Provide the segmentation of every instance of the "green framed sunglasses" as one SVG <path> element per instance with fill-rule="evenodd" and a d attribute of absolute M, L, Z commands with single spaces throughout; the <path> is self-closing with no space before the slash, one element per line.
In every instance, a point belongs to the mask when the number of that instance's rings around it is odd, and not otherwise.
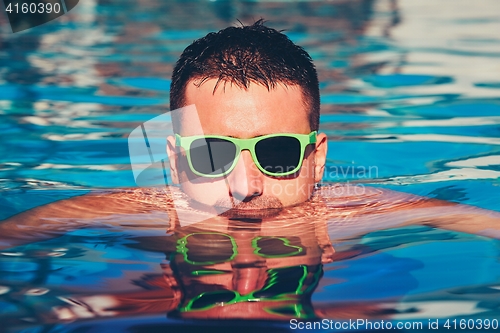
<path fill-rule="evenodd" d="M 233 170 L 237 163 L 242 150 L 248 150 L 251 154 L 253 160 L 260 171 L 267 175 L 275 177 L 282 177 L 295 173 L 301 168 L 304 156 L 305 148 L 310 144 L 316 144 L 317 131 L 307 134 L 297 134 L 283 133 L 266 135 L 248 139 L 242 139 L 224 136 L 212 135 L 203 135 L 182 137 L 176 133 L 176 146 L 182 147 L 186 152 L 189 166 L 193 173 L 199 176 L 213 178 L 225 176 Z"/>
<path fill-rule="evenodd" d="M 217 264 L 230 261 L 234 259 L 238 253 L 237 243 L 232 236 L 226 234 L 214 232 L 195 232 L 187 235 L 177 240 L 176 252 L 183 255 L 184 261 L 192 265 L 204 266 Z M 253 249 L 253 253 L 261 257 L 270 259 L 296 256 L 302 254 L 306 251 L 302 247 L 291 244 L 290 240 L 284 237 L 266 236 L 259 236 L 252 239 L 251 243 Z"/>
<path fill-rule="evenodd" d="M 312 291 L 316 286 L 322 273 L 322 266 L 313 268 L 305 265 L 293 266 L 270 269 L 267 271 L 268 275 L 265 286 L 262 289 L 253 291 L 249 294 L 243 295 L 236 291 L 227 289 L 204 292 L 189 300 L 187 304 L 179 309 L 182 312 L 201 311 L 208 310 L 217 306 L 224 306 L 242 302 L 275 301 L 295 301 L 299 297 Z M 308 317 L 308 314 L 303 313 L 301 307 L 294 305 L 294 315 L 301 318 Z M 268 308 L 266 311 L 277 314 L 285 314 L 290 310 Z M 309 273 L 313 273 L 313 280 L 307 288 L 303 288 Z"/>

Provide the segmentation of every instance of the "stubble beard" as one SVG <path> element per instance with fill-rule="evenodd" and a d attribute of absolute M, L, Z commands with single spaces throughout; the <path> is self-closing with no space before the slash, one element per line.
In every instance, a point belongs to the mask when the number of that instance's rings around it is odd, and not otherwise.
<path fill-rule="evenodd" d="M 214 206 L 220 216 L 238 219 L 259 219 L 273 217 L 280 214 L 284 207 L 282 203 L 278 198 L 270 196 L 255 196 L 254 198 L 237 203 L 230 199 L 218 199 Z"/>

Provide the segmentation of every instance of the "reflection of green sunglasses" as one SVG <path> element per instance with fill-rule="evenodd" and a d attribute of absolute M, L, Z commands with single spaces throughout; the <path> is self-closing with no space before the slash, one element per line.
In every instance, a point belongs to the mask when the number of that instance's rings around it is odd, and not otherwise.
<path fill-rule="evenodd" d="M 286 176 L 297 172 L 302 165 L 305 149 L 307 145 L 316 143 L 317 132 L 313 131 L 309 134 L 273 134 L 247 139 L 240 139 L 231 137 L 214 135 L 182 137 L 176 133 L 176 146 L 181 146 L 186 152 L 189 165 L 193 173 L 199 176 L 212 178 L 224 176 L 230 173 L 236 165 L 242 150 L 249 150 L 253 160 L 260 171 L 269 176 L 278 177 Z"/>
<path fill-rule="evenodd" d="M 185 236 L 177 241 L 177 253 L 182 253 L 184 257 L 184 261 L 192 265 L 211 265 L 233 260 L 238 253 L 236 242 L 232 236 L 225 234 L 213 232 L 197 232 Z M 251 243 L 254 250 L 254 254 L 266 258 L 278 258 L 298 255 L 304 251 L 303 247 L 292 245 L 288 239 L 283 237 L 265 236 L 260 236 L 253 239 Z"/>
<path fill-rule="evenodd" d="M 238 292 L 233 290 L 221 290 L 204 292 L 193 298 L 185 306 L 180 309 L 181 312 L 207 310 L 219 306 L 229 305 L 242 302 L 275 301 L 296 301 L 298 297 L 313 290 L 316 286 L 322 271 L 321 265 L 315 272 L 307 266 L 303 265 L 295 266 L 270 269 L 267 271 L 268 275 L 265 286 L 261 289 L 250 293 L 246 295 L 242 295 Z M 303 313 L 303 309 L 300 304 L 292 305 L 295 317 L 302 318 L 309 315 Z M 279 308 L 273 309 L 269 308 L 265 310 L 271 313 L 286 315 L 290 309 Z M 309 273 L 314 273 L 313 280 L 305 290 L 302 289 Z"/>

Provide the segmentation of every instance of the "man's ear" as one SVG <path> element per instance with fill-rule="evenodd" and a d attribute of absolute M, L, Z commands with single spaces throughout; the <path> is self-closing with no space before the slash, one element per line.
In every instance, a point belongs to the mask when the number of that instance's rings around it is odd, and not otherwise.
<path fill-rule="evenodd" d="M 175 143 L 175 137 L 173 136 L 168 136 L 167 139 L 167 148 L 166 146 L 167 154 L 169 159 L 169 163 L 170 167 L 171 177 L 173 184 L 180 184 L 179 179 L 177 169 L 178 171 L 178 163 L 179 165 L 178 157 L 179 157 L 176 150 Z"/>
<path fill-rule="evenodd" d="M 317 136 L 315 156 L 315 165 L 314 174 L 316 183 L 321 181 L 323 177 L 324 169 L 326 161 L 327 149 L 327 136 L 323 133 L 319 133 Z"/>

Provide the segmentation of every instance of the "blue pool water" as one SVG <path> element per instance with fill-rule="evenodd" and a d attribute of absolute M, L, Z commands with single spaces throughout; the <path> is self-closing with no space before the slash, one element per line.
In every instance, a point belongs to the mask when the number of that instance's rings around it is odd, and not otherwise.
<path fill-rule="evenodd" d="M 130 164 L 127 143 L 128 134 L 142 123 L 167 111 L 171 70 L 180 53 L 192 40 L 235 23 L 237 18 L 248 23 L 263 16 L 273 28 L 284 29 L 289 37 L 307 50 L 315 61 L 321 84 L 322 115 L 320 129 L 330 137 L 324 183 L 351 183 L 394 190 L 499 211 L 500 183 L 500 37 L 500 3 L 495 0 L 471 2 L 434 1 L 360 0 L 347 2 L 193 1 L 117 1 L 85 0 L 60 20 L 12 35 L 5 15 L 0 15 L 0 221 L 37 206 L 97 190 L 136 187 Z M 132 310 L 104 311 L 112 296 L 138 300 L 169 288 L 162 277 L 176 253 L 162 228 L 126 228 L 103 223 L 94 227 L 69 231 L 56 238 L 2 250 L 0 257 L 0 322 L 11 332 L 100 332 L 110 329 L 137 331 L 212 328 L 288 331 L 289 323 L 266 319 L 247 321 L 201 321 L 179 318 L 170 293 Z M 305 318 L 386 318 L 427 322 L 427 318 L 500 318 L 498 299 L 500 282 L 499 241 L 485 237 L 421 226 L 409 226 L 376 231 L 332 242 L 338 256 L 334 262 L 322 265 L 322 277 L 314 282 L 302 310 Z M 311 251 L 307 260 L 318 259 Z"/>

